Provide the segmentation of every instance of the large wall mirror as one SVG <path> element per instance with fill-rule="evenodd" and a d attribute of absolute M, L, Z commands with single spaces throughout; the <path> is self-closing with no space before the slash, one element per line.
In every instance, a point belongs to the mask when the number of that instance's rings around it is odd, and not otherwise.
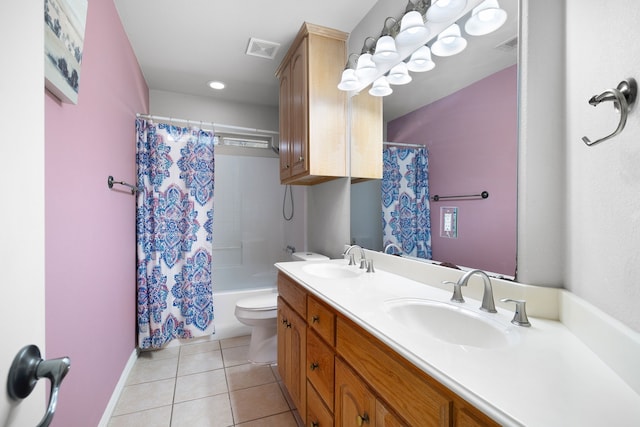
<path fill-rule="evenodd" d="M 517 75 L 518 0 L 499 0 L 501 6 L 507 13 L 507 22 L 494 33 L 478 37 L 463 34 L 469 43 L 462 53 L 449 57 L 433 57 L 437 67 L 425 73 L 411 73 L 413 81 L 403 86 L 392 86 L 394 93 L 384 98 L 385 142 L 426 146 L 428 159 L 429 204 L 431 231 L 431 256 L 434 261 L 450 263 L 460 266 L 478 268 L 504 276 L 516 276 L 517 148 L 518 116 Z M 373 250 L 383 251 L 385 244 L 382 229 L 382 197 L 381 180 L 373 180 L 351 184 L 351 242 Z M 457 197 L 478 195 L 487 191 L 488 197 Z M 459 24 L 464 27 L 465 16 Z M 436 194 L 440 200 L 432 200 Z"/>

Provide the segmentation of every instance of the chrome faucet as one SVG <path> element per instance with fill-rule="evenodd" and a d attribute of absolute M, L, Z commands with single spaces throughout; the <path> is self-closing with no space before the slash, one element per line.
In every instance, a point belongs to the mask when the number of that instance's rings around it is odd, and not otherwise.
<path fill-rule="evenodd" d="M 402 254 L 402 250 L 397 244 L 393 243 L 390 243 L 386 245 L 383 252 L 386 254 L 390 253 L 387 251 L 391 248 L 392 249 L 396 249 L 398 255 Z"/>
<path fill-rule="evenodd" d="M 444 283 L 454 285 L 454 292 L 450 301 L 462 303 L 464 302 L 461 291 L 461 286 L 467 286 L 468 281 L 473 274 L 478 274 L 482 277 L 484 284 L 484 290 L 482 302 L 480 309 L 492 313 L 496 313 L 497 311 L 495 307 L 492 289 L 491 281 L 488 275 L 483 270 L 475 269 L 467 272 L 456 282 L 445 281 Z"/>
<path fill-rule="evenodd" d="M 363 268 L 367 268 L 366 258 L 365 256 L 364 249 L 358 245 L 356 244 L 355 244 L 350 246 L 343 252 L 343 256 L 349 255 L 352 249 L 356 248 L 360 249 L 361 258 L 360 261 L 360 268 L 365 269 Z M 356 265 L 355 260 L 353 254 L 351 254 L 349 260 L 349 265 Z"/>

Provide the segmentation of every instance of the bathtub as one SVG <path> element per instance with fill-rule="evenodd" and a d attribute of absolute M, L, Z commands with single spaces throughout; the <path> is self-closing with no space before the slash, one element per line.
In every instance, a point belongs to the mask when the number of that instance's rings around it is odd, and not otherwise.
<path fill-rule="evenodd" d="M 272 266 L 251 269 L 233 266 L 213 270 L 214 317 L 215 333 L 213 339 L 224 339 L 251 334 L 251 328 L 241 323 L 236 319 L 234 311 L 237 301 L 244 298 L 277 292 L 277 270 Z"/>

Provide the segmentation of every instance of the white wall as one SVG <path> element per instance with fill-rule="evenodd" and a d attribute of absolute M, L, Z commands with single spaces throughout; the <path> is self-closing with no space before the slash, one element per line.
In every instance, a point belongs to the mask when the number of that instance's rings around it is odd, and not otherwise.
<path fill-rule="evenodd" d="M 640 305 L 640 110 L 637 105 L 630 114 L 625 130 L 615 138 L 589 148 L 580 140 L 584 135 L 593 140 L 609 134 L 616 128 L 619 116 L 613 109 L 611 101 L 594 107 L 586 103 L 590 97 L 617 85 L 622 80 L 628 77 L 640 78 L 640 56 L 637 51 L 640 40 L 640 8 L 637 0 L 602 1 L 594 0 L 567 0 L 566 47 L 567 62 L 566 85 L 566 140 L 560 141 L 566 145 L 567 159 L 567 263 L 565 287 L 634 329 L 640 332 L 640 317 L 637 312 Z"/>
<path fill-rule="evenodd" d="M 333 258 L 339 258 L 344 250 L 344 245 L 350 242 L 349 226 L 350 220 L 350 178 L 341 178 L 312 186 L 308 191 L 308 250 L 320 253 Z"/>
<path fill-rule="evenodd" d="M 218 100 L 212 97 L 202 97 L 156 90 L 150 90 L 150 114 L 167 117 L 197 121 L 202 121 L 267 130 L 278 131 L 279 127 L 277 107 L 243 104 Z M 270 210 L 277 209 L 277 216 L 280 222 L 274 228 L 281 231 L 281 241 L 276 254 L 271 254 L 275 258 L 281 258 L 285 247 L 290 245 L 301 251 L 306 250 L 306 188 L 298 186 L 292 188 L 294 207 L 294 217 L 288 221 L 284 220 L 281 211 L 286 186 L 274 185 L 269 187 L 265 195 L 264 191 L 259 197 L 269 200 Z M 286 213 L 290 214 L 290 203 L 291 199 L 287 190 Z M 244 169 L 237 172 L 251 175 L 257 177 L 250 169 Z M 278 173 L 278 163 L 274 161 L 274 175 Z M 241 198 L 253 197 L 247 194 L 241 194 Z M 218 200 L 218 205 L 224 201 Z M 217 186 L 223 185 L 218 181 Z"/>

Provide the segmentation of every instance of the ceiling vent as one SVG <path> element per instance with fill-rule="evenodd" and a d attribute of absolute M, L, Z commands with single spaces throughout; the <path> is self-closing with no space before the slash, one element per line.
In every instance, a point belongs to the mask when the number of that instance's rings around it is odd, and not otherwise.
<path fill-rule="evenodd" d="M 497 49 L 502 51 L 507 52 L 511 51 L 517 48 L 518 44 L 518 37 L 516 36 L 512 38 L 501 43 L 495 47 Z"/>
<path fill-rule="evenodd" d="M 280 45 L 281 44 L 254 38 L 250 38 L 246 53 L 248 55 L 255 56 L 268 59 L 274 59 L 279 49 Z"/>

